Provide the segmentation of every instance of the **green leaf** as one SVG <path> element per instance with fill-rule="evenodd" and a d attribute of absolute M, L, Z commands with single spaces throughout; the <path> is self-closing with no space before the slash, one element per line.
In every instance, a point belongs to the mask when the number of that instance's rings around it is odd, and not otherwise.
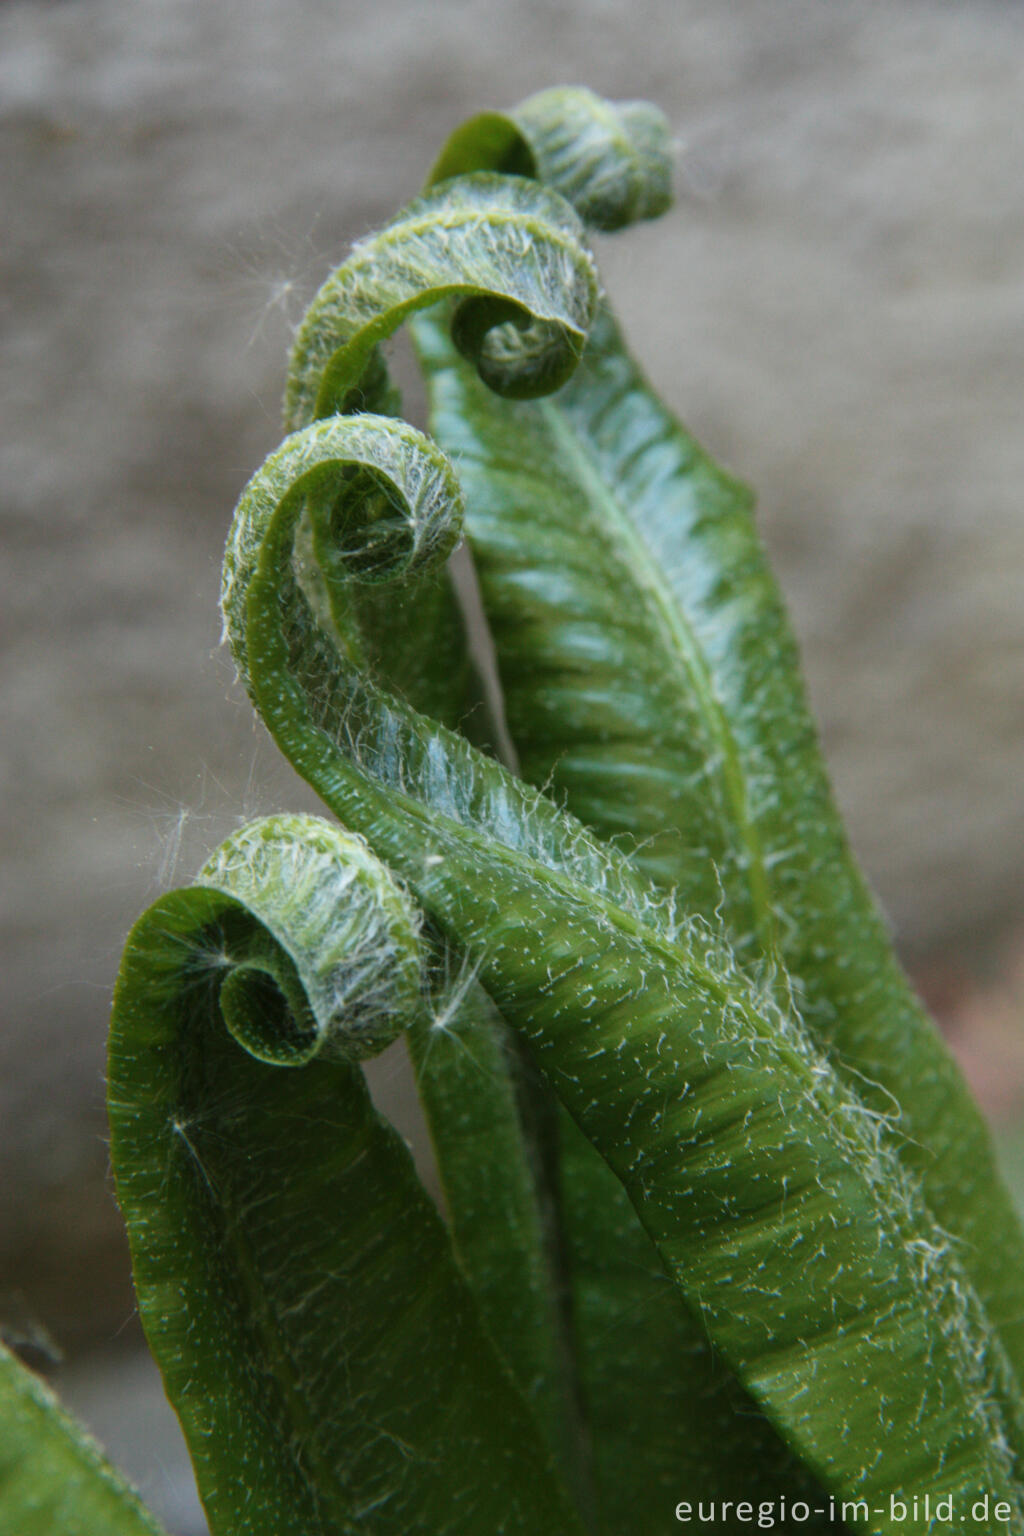
<path fill-rule="evenodd" d="M 557 1129 L 537 1102 L 535 1071 L 524 1057 L 520 1039 L 508 1029 L 470 971 L 450 977 L 438 991 L 429 1014 L 414 1025 L 409 1037 L 418 1087 L 433 1145 L 455 1252 L 477 1299 L 484 1324 L 529 1404 L 581 1508 L 591 1514 L 590 1474 L 566 1313 L 564 1265 L 550 1158 Z"/>
<path fill-rule="evenodd" d="M 701 1326 L 666 1289 L 664 1268 L 618 1183 L 580 1137 L 565 1130 L 569 1143 L 554 1159 L 563 1279 L 571 1294 L 573 1342 L 602 1527 L 614 1532 L 631 1523 L 651 1533 L 668 1529 L 673 1516 L 672 1489 L 699 1488 L 710 1496 L 796 1496 L 809 1490 L 793 1477 L 785 1448 L 721 1359 L 710 1349 Z M 434 169 L 431 182 L 457 172 L 485 169 L 513 171 L 552 186 L 568 198 L 587 223 L 609 230 L 662 213 L 670 201 L 671 157 L 667 121 L 647 103 L 609 103 L 585 90 L 561 89 L 537 94 L 508 115 L 484 114 L 455 131 Z M 443 355 L 448 348 L 447 327 L 438 310 L 414 320 L 414 341 L 422 335 Z M 529 441 L 518 444 L 527 474 L 536 448 Z M 514 453 L 502 458 L 496 482 L 500 498 L 502 468 L 519 464 Z M 627 1370 L 608 1366 L 609 1351 L 629 1364 Z M 469 524 L 471 532 L 479 520 L 474 506 Z M 543 693 L 544 675 L 531 681 Z M 740 1466 L 746 1480 L 738 1493 Z"/>
<path fill-rule="evenodd" d="M 750 1397 L 722 1356 L 710 1348 L 705 1330 L 687 1307 L 621 1184 L 566 1113 L 560 1117 L 561 1207 L 571 1265 L 576 1348 L 593 1456 L 600 1529 L 609 1535 L 629 1530 L 651 1536 L 678 1530 L 674 1510 L 681 1499 L 782 1504 L 809 1503 L 812 1513 L 803 1528 L 809 1532 L 839 1529 L 828 1515 L 828 1498 Z M 722 1517 L 721 1527 L 732 1530 L 734 1524 Z"/>
<path fill-rule="evenodd" d="M 510 730 L 525 778 L 545 784 L 596 832 L 634 850 L 632 859 L 692 911 L 722 913 L 742 957 L 783 963 L 806 1022 L 869 1107 L 890 1121 L 900 1156 L 918 1175 L 938 1221 L 962 1244 L 963 1261 L 1020 1372 L 1024 1367 L 1024 1238 L 995 1166 L 987 1130 L 946 1047 L 912 994 L 850 852 L 832 800 L 799 676 L 795 646 L 753 523 L 750 495 L 713 464 L 650 392 L 604 312 L 577 375 L 556 399 L 521 408 L 500 404 L 458 363 L 436 319 L 418 326 L 417 338 L 429 372 L 437 438 L 459 463 L 472 547 L 495 644 Z"/>
<path fill-rule="evenodd" d="M 48 1386 L 0 1344 L 0 1536 L 162 1536 L 162 1528 L 107 1460 L 97 1444 L 62 1409 Z"/>
<path fill-rule="evenodd" d="M 355 463 L 386 477 L 408 520 L 407 551 L 435 538 L 452 485 L 434 449 L 409 428 L 381 417 L 331 418 L 292 435 L 249 485 L 239 505 L 226 559 L 225 615 L 233 650 L 257 706 L 285 754 L 338 814 L 404 878 L 446 938 L 467 954 L 505 1018 L 523 1033 L 553 1089 L 622 1182 L 674 1280 L 725 1357 L 802 1458 L 836 1493 L 886 1500 L 893 1489 L 997 1495 L 1021 1509 L 1013 1459 L 1022 1441 L 1016 1381 L 951 1243 L 930 1217 L 915 1181 L 899 1163 L 873 1112 L 835 1072 L 792 1011 L 735 965 L 723 936 L 694 920 L 681 922 L 627 861 L 592 840 L 584 828 L 467 744 L 380 689 L 359 661 L 358 570 L 346 577 L 342 556 L 322 566 L 344 651 L 317 623 L 292 564 L 296 529 L 307 518 L 319 547 L 329 542 L 333 506 Z M 396 602 L 409 578 L 407 552 L 395 551 Z"/>
<path fill-rule="evenodd" d="M 410 1040 L 457 1254 L 477 1297 L 488 1332 L 508 1362 L 591 1521 L 601 1531 L 657 1536 L 675 1529 L 674 1506 L 687 1491 L 708 1499 L 808 1501 L 813 1509 L 828 1503 L 723 1362 L 710 1351 L 702 1325 L 688 1312 L 617 1178 L 557 1103 L 478 986 L 465 971 L 440 990 L 430 1017 L 414 1025 Z M 811 1518 L 807 1530 L 832 1529 L 831 1522 Z"/>
<path fill-rule="evenodd" d="M 530 1414 L 491 1345 L 438 1215 L 419 1183 L 405 1145 L 373 1109 L 355 1060 L 378 1049 L 421 1008 L 422 951 L 416 910 L 359 839 L 310 817 L 276 817 L 248 827 L 222 845 L 190 888 L 165 895 L 139 920 L 127 944 L 116 996 L 108 1067 L 112 1154 L 144 1325 L 189 1444 L 214 1536 L 438 1532 L 476 1536 L 483 1531 L 582 1533 Z"/>
<path fill-rule="evenodd" d="M 997 1175 L 988 1133 L 945 1047 L 901 974 L 880 918 L 851 855 L 828 787 L 783 606 L 757 537 L 750 493 L 711 462 L 651 393 L 605 310 L 594 326 L 582 365 L 557 397 L 519 408 L 499 403 L 454 356 L 439 312 L 418 318 L 414 333 L 430 384 L 433 431 L 458 463 L 468 507 L 467 527 L 498 659 L 508 725 L 524 777 L 547 787 L 597 833 L 633 851 L 634 861 L 690 909 L 724 916 L 740 955 L 778 966 L 783 989 L 795 989 L 804 1019 L 866 1105 L 892 1125 L 892 1146 L 923 1182 L 925 1196 L 941 1225 L 962 1243 L 962 1260 L 1020 1376 L 1024 1363 L 1024 1243 L 1019 1222 Z M 571 151 L 556 163 L 534 153 L 519 168 L 567 194 L 586 218 L 586 186 L 573 182 Z M 575 121 L 587 104 L 552 100 L 549 93 L 513 113 Z M 608 140 L 607 157 L 635 169 L 637 153 Z M 578 160 L 581 168 L 602 119 L 593 113 Z M 486 166 L 489 144 L 478 134 L 474 167 Z M 453 137 L 475 139 L 472 122 Z"/>
<path fill-rule="evenodd" d="M 555 1448 L 579 1502 L 598 1531 L 656 1536 L 676 1529 L 675 1506 L 688 1492 L 705 1500 L 804 1500 L 821 1509 L 828 1501 L 769 1425 L 723 1361 L 710 1352 L 702 1327 L 689 1314 L 615 1175 L 553 1099 L 481 993 L 463 977 L 441 992 L 432 1018 L 414 1027 L 412 1042 L 417 1075 L 436 1153 L 456 1252 L 480 1302 L 482 1317 Z M 832 1530 L 832 1522 L 811 1516 L 806 1530 Z"/>

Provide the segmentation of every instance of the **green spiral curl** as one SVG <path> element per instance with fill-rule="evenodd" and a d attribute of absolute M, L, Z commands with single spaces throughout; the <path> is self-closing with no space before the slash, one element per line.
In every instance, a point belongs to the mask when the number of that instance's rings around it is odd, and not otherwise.
<path fill-rule="evenodd" d="M 552 187 L 568 200 L 587 226 L 609 232 L 665 213 L 671 202 L 671 154 L 667 121 L 662 113 L 646 102 L 610 103 L 585 88 L 557 88 L 535 94 L 510 113 L 483 113 L 469 120 L 450 137 L 429 178 L 428 185 L 476 171 L 492 171 L 527 177 L 542 185 Z"/>
<path fill-rule="evenodd" d="M 285 405 L 290 435 L 245 488 L 228 540 L 223 583 L 224 628 L 249 695 L 284 753 L 353 834 L 290 825 L 288 859 L 314 858 L 374 893 L 369 992 L 341 986 L 363 919 L 338 943 L 329 910 L 351 911 L 339 887 L 319 902 L 321 874 L 280 875 L 277 830 L 252 832 L 142 918 L 127 948 L 110 1052 L 113 1150 L 147 1328 L 190 1439 L 215 1531 L 591 1532 L 660 1536 L 672 1528 L 673 1465 L 727 1481 L 751 1453 L 762 1491 L 867 1500 L 876 1532 L 934 1531 L 926 1519 L 890 1520 L 889 1494 L 1008 1502 L 1011 1532 L 1024 1533 L 1021 1394 L 1007 1350 L 1014 1324 L 990 1258 L 958 1240 L 957 1204 L 905 1149 L 884 1098 L 800 1012 L 810 983 L 789 980 L 772 897 L 740 877 L 748 850 L 747 791 L 772 753 L 733 754 L 733 802 L 716 781 L 721 740 L 706 753 L 712 811 L 684 802 L 710 836 L 723 813 L 733 860 L 712 903 L 696 882 L 630 858 L 470 743 L 458 729 L 473 692 L 443 566 L 466 516 L 456 474 L 438 446 L 397 418 L 380 346 L 404 319 L 438 305 L 416 328 L 471 495 L 467 523 L 520 568 L 519 591 L 554 612 L 578 676 L 593 638 L 594 587 L 576 579 L 586 543 L 559 516 L 628 487 L 656 502 L 672 434 L 651 437 L 634 396 L 601 373 L 621 366 L 577 216 L 610 229 L 665 207 L 669 156 L 659 115 L 576 92 L 543 94 L 508 116 L 488 114 L 454 136 L 425 195 L 354 252 L 318 293 L 296 340 Z M 449 1242 L 392 1133 L 372 1113 L 353 1056 L 377 1049 L 399 1029 L 409 1035 L 453 1219 Z M 671 802 L 676 769 L 656 752 L 670 714 L 617 675 L 654 735 L 651 754 L 633 762 L 628 732 L 619 756 L 637 804 Z M 602 623 L 653 607 L 671 631 L 673 609 L 619 523 L 630 557 L 620 586 L 609 573 Z M 495 515 L 540 465 L 551 512 L 549 539 L 524 493 L 524 521 L 537 541 L 535 568 L 522 561 L 522 527 Z M 741 617 L 746 593 L 703 546 L 693 577 Z M 621 407 L 619 455 L 580 459 L 561 407 L 603 443 Z M 639 1383 L 623 1389 L 594 1341 L 617 1328 Z M 646 1384 L 686 1430 L 673 1438 L 641 1401 Z M 595 572 L 607 572 L 608 529 L 588 523 Z M 435 982 L 445 952 L 469 977 L 462 991 Z M 558 695 L 584 722 L 595 703 L 584 686 Z M 230 1472 L 240 1457 L 253 1492 L 242 1509 Z M 595 780 L 618 736 L 594 732 Z M 722 678 L 743 684 L 720 626 Z M 463 438 L 451 430 L 457 389 L 469 403 Z M 736 915 L 759 904 L 772 920 L 761 928 Z M 726 1365 L 761 1410 L 752 1420 Z M 648 660 L 656 672 L 664 654 L 657 625 Z M 827 1509 L 800 1528 L 833 1528 Z M 499 1199 L 497 1154 L 511 1172 Z M 743 542 L 728 522 L 725 554 Z"/>
<path fill-rule="evenodd" d="M 582 1535 L 536 1429 L 485 1333 L 434 1207 L 420 1185 L 403 1142 L 373 1110 L 355 1060 L 375 1052 L 422 1009 L 425 951 L 411 902 L 359 838 L 307 816 L 278 816 L 247 827 L 216 850 L 192 887 L 167 894 L 139 919 L 128 941 L 116 994 L 110 1045 L 111 1144 L 119 1198 L 128 1223 L 140 1312 L 189 1443 L 211 1529 L 219 1536 L 452 1530 Z"/>
<path fill-rule="evenodd" d="M 307 312 L 293 348 L 285 406 L 286 425 L 295 427 L 335 411 L 386 409 L 395 402 L 378 346 L 413 312 L 448 297 L 458 298 L 451 334 L 462 352 L 471 356 L 488 387 L 507 398 L 528 398 L 558 388 L 578 362 L 596 300 L 596 279 L 591 258 L 581 243 L 582 224 L 564 199 L 526 183 L 481 173 L 444 186 L 407 206 L 384 230 L 362 243 L 322 287 Z"/>
<path fill-rule="evenodd" d="M 606 304 L 595 321 L 582 365 L 557 397 L 519 408 L 501 405 L 460 365 L 436 316 L 422 316 L 414 333 L 430 386 L 433 432 L 458 463 L 469 510 L 467 529 L 496 651 L 509 728 L 524 778 L 546 785 L 597 834 L 632 850 L 634 862 L 690 909 L 721 912 L 741 957 L 776 957 L 799 996 L 802 1016 L 841 1073 L 875 1112 L 893 1121 L 893 1142 L 942 1226 L 961 1244 L 962 1260 L 1015 1366 L 1024 1379 L 1024 1240 L 1012 1204 L 996 1172 L 989 1134 L 949 1052 L 900 971 L 885 927 L 851 853 L 829 788 L 783 603 L 757 534 L 750 492 L 718 467 L 658 400 L 630 356 Z M 465 157 L 475 137 L 469 123 L 457 136 Z M 484 134 L 475 139 L 481 164 L 488 146 Z"/>
<path fill-rule="evenodd" d="M 225 616 L 234 652 L 256 705 L 284 752 L 335 812 L 404 878 L 431 919 L 479 968 L 480 979 L 505 1016 L 526 1038 L 551 1087 L 621 1180 L 673 1278 L 719 1349 L 788 1440 L 831 1490 L 884 1503 L 895 1487 L 956 1493 L 998 1488 L 1024 1524 L 1014 1466 L 1022 1439 L 1013 1374 L 947 1236 L 930 1217 L 918 1186 L 896 1158 L 878 1117 L 836 1073 L 775 987 L 756 983 L 733 961 L 724 937 L 696 919 L 680 920 L 628 863 L 492 761 L 385 690 L 359 661 L 358 573 L 349 581 L 339 561 L 323 572 L 336 636 L 320 625 L 295 567 L 296 533 L 306 517 L 322 542 L 351 441 L 391 480 L 390 496 L 413 526 L 428 515 L 415 496 L 428 471 L 388 456 L 393 432 L 411 444 L 411 430 L 383 418 L 333 417 L 293 434 L 242 496 L 228 547 Z M 299 472 L 286 486 L 285 464 Z"/>
<path fill-rule="evenodd" d="M 225 936 L 224 968 L 217 998 L 228 1031 L 253 1057 L 275 1065 L 304 1065 L 320 1054 L 355 1063 L 381 1052 L 416 1015 L 422 998 L 418 915 L 392 879 L 361 842 L 309 817 L 280 817 L 251 824 L 219 847 L 199 872 L 197 882 L 227 892 L 245 915 L 244 934 Z"/>

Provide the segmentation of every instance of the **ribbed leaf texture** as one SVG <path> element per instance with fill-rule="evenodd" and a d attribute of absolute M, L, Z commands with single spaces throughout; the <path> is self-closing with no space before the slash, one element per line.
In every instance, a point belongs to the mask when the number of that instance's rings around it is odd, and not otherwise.
<path fill-rule="evenodd" d="M 380 1046 L 379 1023 L 406 1023 L 419 1006 L 421 953 L 416 913 L 361 840 L 309 817 L 280 817 L 254 824 L 222 846 L 191 887 L 160 900 L 140 919 L 130 938 L 116 1000 L 111 1043 L 111 1127 L 119 1196 L 131 1232 L 139 1305 L 193 1454 L 206 1509 L 214 1532 L 251 1533 L 390 1531 L 581 1531 L 534 1423 L 486 1334 L 435 1209 L 421 1188 L 406 1147 L 372 1109 L 355 1056 Z"/>
<path fill-rule="evenodd" d="M 765 1505 L 782 1529 L 840 1530 L 843 1501 L 865 1501 L 854 1528 L 903 1533 L 957 1529 L 977 1498 L 1010 1510 L 999 1528 L 1024 1533 L 1021 1238 L 976 1112 L 943 1046 L 909 994 L 845 843 L 820 762 L 783 613 L 752 524 L 749 495 L 710 461 L 652 395 L 623 347 L 586 246 L 585 224 L 609 231 L 664 211 L 670 182 L 666 124 L 654 109 L 570 90 L 541 93 L 512 114 L 483 114 L 453 135 L 423 196 L 352 253 L 314 299 L 292 351 L 284 439 L 242 493 L 224 557 L 223 622 L 241 678 L 280 748 L 349 831 L 304 817 L 271 818 L 230 838 L 187 890 L 169 894 L 140 919 L 125 952 L 110 1047 L 112 1150 L 146 1330 L 185 1429 L 214 1535 L 283 1532 L 668 1536 L 679 1500 L 732 1501 L 717 1530 L 749 1529 L 739 1501 Z M 447 1221 L 441 1222 L 400 1141 L 370 1105 L 358 1062 L 400 1034 L 408 1041 L 436 1155 Z M 444 562 L 466 528 L 494 641 L 520 778 L 488 751 L 476 679 Z M 382 344 L 408 318 L 428 375 L 437 443 L 400 420 Z M 956 1501 L 951 1522 L 931 1514 L 945 1495 Z"/>

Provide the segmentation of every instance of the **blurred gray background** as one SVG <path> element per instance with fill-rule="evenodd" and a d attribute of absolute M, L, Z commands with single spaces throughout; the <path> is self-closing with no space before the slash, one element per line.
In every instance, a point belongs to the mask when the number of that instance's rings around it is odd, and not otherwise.
<path fill-rule="evenodd" d="M 130 920 L 243 817 L 312 802 L 264 742 L 218 645 L 218 564 L 232 504 L 249 473 L 278 440 L 285 348 L 306 300 L 349 245 L 415 193 L 444 135 L 467 114 L 563 81 L 654 100 L 670 115 L 678 143 L 677 207 L 661 223 L 600 243 L 605 279 L 651 376 L 708 447 L 759 489 L 762 528 L 790 600 L 835 781 L 859 851 L 921 985 L 944 1019 L 989 1110 L 1010 1136 L 1022 1104 L 1024 676 L 1024 6 L 1004 0 L 781 0 L 387 4 L 154 0 L 23 3 L 0 6 L 0 144 L 3 208 L 2 672 L 3 904 L 0 1022 L 0 1318 L 47 1369 L 63 1349 L 59 1381 L 182 1533 L 202 1528 L 138 1342 L 117 1215 L 109 1193 L 102 1107 L 103 1045 L 111 981 Z M 376 1074 L 386 1096 L 401 1095 L 398 1068 L 386 1060 Z"/>

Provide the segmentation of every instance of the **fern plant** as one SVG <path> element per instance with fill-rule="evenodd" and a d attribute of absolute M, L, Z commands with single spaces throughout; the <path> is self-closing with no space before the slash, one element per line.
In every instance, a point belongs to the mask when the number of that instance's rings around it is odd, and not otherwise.
<path fill-rule="evenodd" d="M 784 613 L 755 531 L 750 494 L 711 461 L 656 399 L 628 354 L 601 289 L 585 235 L 661 214 L 670 199 L 667 127 L 655 109 L 562 89 L 469 122 L 450 139 L 421 196 L 354 251 L 317 293 L 294 343 L 286 399 L 287 436 L 243 491 L 228 540 L 223 581 L 224 628 L 240 675 L 274 739 L 337 820 L 282 814 L 245 827 L 216 850 L 190 887 L 164 895 L 129 936 L 116 993 L 108 1064 L 112 1155 L 145 1330 L 184 1430 L 213 1535 L 656 1536 L 697 1524 L 721 1530 L 1024 1531 L 1024 1244 L 976 1108 L 899 970 L 830 800 Z M 6 1359 L 0 1401 L 19 1432 L 0 1452 L 2 1531 L 154 1531 L 152 1520 Z M 404 1143 L 371 1105 L 359 1063 L 401 1036 L 407 1042 L 435 1152 L 445 1214 L 423 1190 Z M 495 648 L 514 764 L 486 704 L 445 560 L 467 538 Z M 432 439 L 402 421 L 382 345 L 407 322 L 429 385 Z"/>

